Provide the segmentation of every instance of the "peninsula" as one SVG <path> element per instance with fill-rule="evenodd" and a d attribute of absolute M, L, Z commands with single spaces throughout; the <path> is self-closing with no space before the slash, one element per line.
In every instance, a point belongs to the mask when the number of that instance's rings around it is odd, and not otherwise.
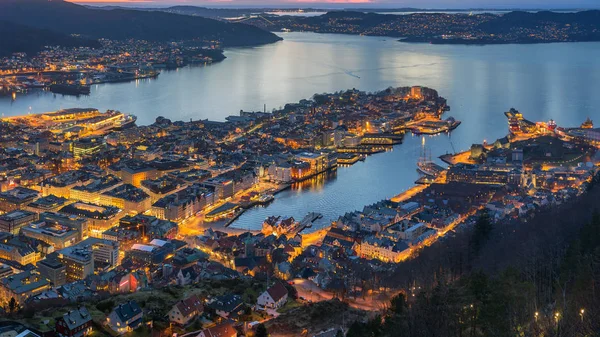
<path fill-rule="evenodd" d="M 306 31 L 310 32 L 385 36 L 400 38 L 405 42 L 421 42 L 437 44 L 515 44 L 566 42 L 600 41 L 600 10 L 590 10 L 572 13 L 542 11 L 536 12 L 515 11 L 504 14 L 488 13 L 475 14 L 465 13 L 416 13 L 403 15 L 383 14 L 348 11 L 334 11 L 323 15 L 310 17 L 294 16 L 274 16 L 264 20 L 260 15 L 243 21 L 273 31 Z"/>

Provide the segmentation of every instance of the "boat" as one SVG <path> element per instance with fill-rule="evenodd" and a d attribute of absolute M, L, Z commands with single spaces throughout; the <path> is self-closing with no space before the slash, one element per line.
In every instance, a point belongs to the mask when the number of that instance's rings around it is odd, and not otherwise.
<path fill-rule="evenodd" d="M 591 129 L 595 126 L 593 126 L 593 121 L 588 117 L 585 122 L 581 124 L 581 128 L 584 129 Z"/>
<path fill-rule="evenodd" d="M 91 91 L 90 86 L 79 85 L 65 84 L 52 84 L 49 88 L 52 93 L 56 93 L 66 95 L 72 95 L 76 96 L 83 95 L 89 95 Z"/>
<path fill-rule="evenodd" d="M 271 194 L 264 194 L 260 195 L 257 201 L 258 204 L 266 204 L 274 200 L 274 196 Z"/>
<path fill-rule="evenodd" d="M 431 153 L 427 154 L 427 149 L 425 145 L 425 139 L 423 136 L 422 141 L 422 153 L 417 164 L 417 172 L 422 175 L 429 177 L 436 177 L 444 171 L 443 167 L 435 163 L 431 159 Z"/>

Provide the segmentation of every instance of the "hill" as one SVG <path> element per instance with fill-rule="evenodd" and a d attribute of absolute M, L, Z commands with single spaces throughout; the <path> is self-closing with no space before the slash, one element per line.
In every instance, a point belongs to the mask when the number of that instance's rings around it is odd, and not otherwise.
<path fill-rule="evenodd" d="M 249 19 L 246 23 L 272 30 L 308 31 L 322 33 L 335 33 L 398 37 L 405 42 L 422 42 L 438 44 L 486 44 L 573 42 L 582 41 L 600 41 L 600 10 L 588 10 L 573 13 L 544 11 L 536 12 L 515 11 L 503 14 L 493 13 L 470 14 L 464 13 L 416 13 L 401 15 L 368 13 L 353 11 L 335 11 L 319 16 L 306 17 L 296 16 L 285 16 L 271 17 L 268 22 L 259 18 Z"/>
<path fill-rule="evenodd" d="M 17 52 L 24 52 L 29 54 L 33 54 L 38 52 L 48 45 L 55 45 L 67 47 L 76 47 L 80 46 L 99 47 L 100 45 L 97 41 L 73 37 L 68 35 L 47 30 L 33 28 L 5 21 L 0 21 L 0 36 L 3 36 L 0 40 L 0 56 L 5 56 Z"/>
<path fill-rule="evenodd" d="M 29 26 L 40 29 L 46 29 L 65 34 L 78 34 L 91 38 L 106 38 L 119 40 L 132 38 L 153 41 L 163 41 L 197 39 L 208 40 L 220 40 L 224 46 L 244 46 L 257 45 L 275 42 L 282 39 L 272 33 L 250 25 L 222 22 L 206 18 L 151 11 L 141 11 L 122 9 L 104 10 L 94 9 L 60 0 L 2 0 L 0 4 L 0 19 L 16 23 L 25 23 Z"/>

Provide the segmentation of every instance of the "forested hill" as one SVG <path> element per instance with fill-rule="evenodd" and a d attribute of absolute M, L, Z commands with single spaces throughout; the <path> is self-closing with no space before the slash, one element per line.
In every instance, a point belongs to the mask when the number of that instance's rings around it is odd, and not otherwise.
<path fill-rule="evenodd" d="M 152 41 L 164 41 L 193 39 L 210 40 L 220 40 L 224 46 L 240 46 L 257 45 L 275 42 L 281 39 L 274 34 L 253 26 L 242 24 L 222 22 L 207 18 L 188 16 L 162 12 L 140 11 L 121 9 L 107 10 L 93 9 L 60 0 L 1 0 L 0 5 L 0 19 L 40 29 L 46 29 L 65 34 L 78 34 L 91 38 L 127 39 L 131 38 Z"/>
<path fill-rule="evenodd" d="M 86 46 L 93 47 L 100 47 L 99 41 L 74 37 L 64 34 L 42 29 L 33 28 L 6 21 L 0 21 L 0 52 L 0 56 L 5 56 L 17 52 L 24 52 L 29 54 L 33 54 L 38 52 L 48 45 L 68 47 Z"/>

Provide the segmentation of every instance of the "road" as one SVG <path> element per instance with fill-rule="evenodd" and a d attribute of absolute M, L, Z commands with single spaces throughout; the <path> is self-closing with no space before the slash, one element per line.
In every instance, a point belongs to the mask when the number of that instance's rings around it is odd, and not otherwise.
<path fill-rule="evenodd" d="M 333 293 L 324 290 L 319 287 L 312 281 L 304 279 L 294 279 L 292 281 L 299 297 L 301 297 L 308 301 L 315 302 L 330 300 L 334 298 Z M 376 294 L 368 295 L 365 299 L 361 298 L 354 299 L 352 298 L 346 298 L 345 301 L 350 307 L 361 310 L 368 311 L 380 311 L 389 305 L 389 299 L 393 297 L 396 294 L 384 294 L 380 293 Z"/>

